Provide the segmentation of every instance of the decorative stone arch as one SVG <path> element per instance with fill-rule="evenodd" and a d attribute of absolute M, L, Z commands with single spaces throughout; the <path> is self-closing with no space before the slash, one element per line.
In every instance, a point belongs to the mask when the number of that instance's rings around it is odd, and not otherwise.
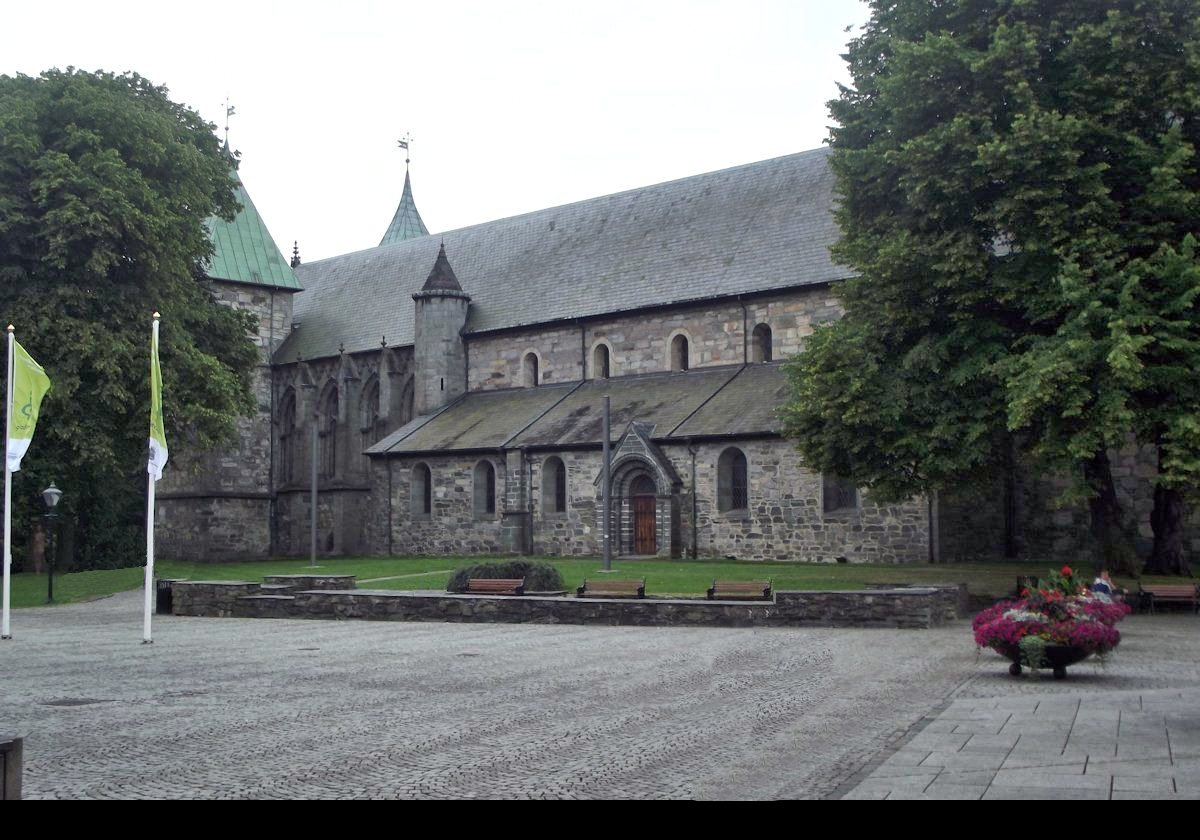
<path fill-rule="evenodd" d="M 610 341 L 606 339 L 598 339 L 593 342 L 588 354 L 588 370 L 586 379 L 605 379 L 611 377 L 615 366 L 615 355 Z"/>
<path fill-rule="evenodd" d="M 520 367 L 521 387 L 536 387 L 544 382 L 545 371 L 543 367 L 541 354 L 535 348 L 527 348 L 521 355 Z"/>
<path fill-rule="evenodd" d="M 364 473 L 368 471 L 369 459 L 365 454 L 366 450 L 383 437 L 384 425 L 381 402 L 381 384 L 378 375 L 372 373 L 366 380 L 359 395 L 357 424 L 358 444 L 357 449 L 359 470 Z"/>
<path fill-rule="evenodd" d="M 669 334 L 666 344 L 666 369 L 672 371 L 685 371 L 694 366 L 693 362 L 695 351 L 690 334 L 686 329 L 678 328 Z"/>
<path fill-rule="evenodd" d="M 773 342 L 773 335 L 771 327 L 766 322 L 760 322 L 753 328 L 751 337 L 750 360 L 756 363 L 770 362 L 774 359 Z"/>
<path fill-rule="evenodd" d="M 394 430 L 404 425 L 413 419 L 413 412 L 415 389 L 415 376 L 409 375 L 401 388 L 393 392 L 394 396 L 388 415 L 390 429 Z"/>
<path fill-rule="evenodd" d="M 433 481 L 432 470 L 426 462 L 413 463 L 410 469 L 410 516 L 412 520 L 427 520 L 432 518 L 433 508 Z"/>
<path fill-rule="evenodd" d="M 300 406 L 296 389 L 289 385 L 284 391 L 279 403 L 277 418 L 277 436 L 279 444 L 277 484 L 287 484 L 293 481 L 297 472 L 297 454 L 298 444 L 302 431 L 302 425 L 298 423 Z"/>
<path fill-rule="evenodd" d="M 473 471 L 473 492 L 472 499 L 474 517 L 481 519 L 488 519 L 493 518 L 498 514 L 497 491 L 498 470 L 494 462 L 486 458 L 478 461 L 475 465 Z"/>
<path fill-rule="evenodd" d="M 628 556 L 650 554 L 666 557 L 681 555 L 680 522 L 680 495 L 682 481 L 661 450 L 652 440 L 654 426 L 633 421 L 612 450 L 610 458 L 610 488 L 612 532 L 617 553 Z M 602 470 L 596 481 L 599 497 L 603 475 Z"/>

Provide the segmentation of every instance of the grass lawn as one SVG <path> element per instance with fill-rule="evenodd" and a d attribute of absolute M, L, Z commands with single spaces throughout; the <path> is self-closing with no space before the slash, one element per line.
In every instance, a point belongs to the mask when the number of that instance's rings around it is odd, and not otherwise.
<path fill-rule="evenodd" d="M 972 594 L 997 598 L 1012 592 L 1017 574 L 1045 574 L 1050 568 L 1045 562 L 876 565 L 732 562 L 719 560 L 613 560 L 613 577 L 646 579 L 647 595 L 702 596 L 715 578 L 738 580 L 771 579 L 775 589 L 855 589 L 874 583 L 901 583 L 966 582 Z M 359 588 L 406 590 L 442 590 L 454 569 L 489 559 L 480 557 L 374 557 L 366 558 L 320 558 L 319 573 L 357 575 Z M 199 564 L 159 561 L 156 566 L 157 577 L 199 580 L 236 580 L 259 581 L 266 574 L 304 574 L 308 568 L 307 559 L 280 559 L 268 561 L 226 564 Z M 143 578 L 142 567 L 55 575 L 55 603 L 77 602 L 139 587 Z M 559 568 L 567 587 L 573 590 L 587 578 L 602 576 L 600 558 L 541 558 Z M 13 607 L 39 606 L 46 603 L 46 576 L 23 573 L 13 575 Z M 1179 583 L 1179 578 L 1144 577 L 1146 583 Z M 1117 578 L 1118 584 L 1136 590 L 1136 580 Z"/>

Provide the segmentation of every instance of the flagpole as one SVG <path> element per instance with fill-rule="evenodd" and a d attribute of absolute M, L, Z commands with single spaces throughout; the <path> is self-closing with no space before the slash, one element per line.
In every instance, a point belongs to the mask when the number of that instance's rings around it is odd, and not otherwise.
<path fill-rule="evenodd" d="M 147 470 L 148 482 L 147 507 L 146 519 L 147 539 L 146 565 L 144 591 L 143 644 L 152 644 L 152 609 L 154 598 L 154 533 L 155 487 L 156 482 L 154 474 Z M 153 316 L 152 331 L 152 348 L 157 348 L 159 329 L 159 315 L 156 311 Z"/>
<path fill-rule="evenodd" d="M 3 566 L 2 619 L 0 619 L 0 639 L 11 640 L 10 623 L 11 572 L 11 473 L 8 463 L 9 435 L 13 402 L 14 352 L 15 330 L 11 323 L 7 328 L 7 390 L 4 459 L 4 529 Z"/>

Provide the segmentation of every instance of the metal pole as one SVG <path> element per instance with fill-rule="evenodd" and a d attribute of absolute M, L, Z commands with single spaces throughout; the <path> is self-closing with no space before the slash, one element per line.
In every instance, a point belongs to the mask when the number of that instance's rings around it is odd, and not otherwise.
<path fill-rule="evenodd" d="M 56 519 L 53 514 L 46 516 L 47 522 L 47 529 L 53 550 L 50 554 L 47 560 L 48 576 L 48 596 L 47 603 L 54 603 L 53 592 L 53 583 L 54 567 L 57 556 L 58 543 L 57 534 L 55 533 Z"/>
<path fill-rule="evenodd" d="M 147 469 L 148 484 L 146 522 L 147 536 L 146 565 L 145 570 L 143 616 L 143 644 L 152 644 L 152 611 L 155 594 L 154 569 L 155 552 L 154 547 L 154 524 L 156 479 L 154 473 Z M 157 353 L 159 329 L 159 314 L 155 311 L 152 322 L 152 346 Z"/>
<path fill-rule="evenodd" d="M 11 568 L 11 472 L 8 467 L 8 459 L 9 435 L 13 402 L 12 395 L 14 368 L 14 327 L 10 324 L 7 329 L 7 398 L 5 406 L 6 424 L 5 434 L 4 499 L 3 587 L 0 627 L 0 639 L 11 639 L 10 624 Z"/>
<path fill-rule="evenodd" d="M 310 493 L 310 567 L 316 568 L 317 539 L 318 467 L 317 463 L 318 455 L 318 435 L 319 411 L 314 410 L 312 421 L 311 448 Z"/>
<path fill-rule="evenodd" d="M 610 398 L 607 394 L 604 398 L 603 411 L 603 440 L 602 444 L 603 474 L 602 482 L 603 488 L 603 549 L 604 571 L 611 571 L 611 494 L 610 455 Z"/>

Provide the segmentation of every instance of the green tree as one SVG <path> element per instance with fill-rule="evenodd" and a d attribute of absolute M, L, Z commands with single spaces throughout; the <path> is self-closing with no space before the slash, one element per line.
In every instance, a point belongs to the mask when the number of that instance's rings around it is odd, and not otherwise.
<path fill-rule="evenodd" d="M 831 105 L 833 159 L 840 201 L 837 217 L 844 233 L 833 254 L 858 274 L 841 288 L 846 318 L 818 334 L 791 368 L 797 394 L 786 418 L 804 456 L 817 468 L 842 470 L 885 497 L 933 491 L 1001 469 L 1016 439 L 1041 463 L 1076 474 L 1089 497 L 1099 558 L 1110 562 L 1121 553 L 1120 514 L 1107 452 L 1134 435 L 1160 450 L 1159 497 L 1177 502 L 1195 487 L 1197 394 L 1181 377 L 1200 363 L 1194 244 L 1200 187 L 1195 150 L 1200 137 L 1200 37 L 1194 3 L 1178 0 L 1061 3 L 1048 0 L 909 0 L 872 3 L 872 18 L 847 53 L 852 82 Z M 1156 526 L 1179 528 L 1179 519 L 1155 513 Z"/>
<path fill-rule="evenodd" d="M 152 311 L 162 312 L 160 348 L 165 381 L 164 406 L 169 439 L 180 449 L 213 447 L 231 438 L 234 417 L 252 409 L 250 377 L 256 353 L 245 337 L 251 325 L 244 315 L 217 304 L 204 278 L 204 262 L 213 252 L 203 222 L 212 215 L 231 219 L 236 210 L 234 162 L 220 147 L 211 127 L 190 109 L 170 101 L 166 90 L 135 74 L 86 73 L 71 69 L 0 78 L 0 317 L 17 327 L 19 340 L 46 369 L 53 382 L 32 448 L 14 482 L 14 516 L 24 522 L 38 511 L 37 493 L 52 479 L 67 491 L 64 502 L 75 523 L 74 555 L 85 567 L 139 563 L 145 496 L 149 393 L 149 328 Z"/>

